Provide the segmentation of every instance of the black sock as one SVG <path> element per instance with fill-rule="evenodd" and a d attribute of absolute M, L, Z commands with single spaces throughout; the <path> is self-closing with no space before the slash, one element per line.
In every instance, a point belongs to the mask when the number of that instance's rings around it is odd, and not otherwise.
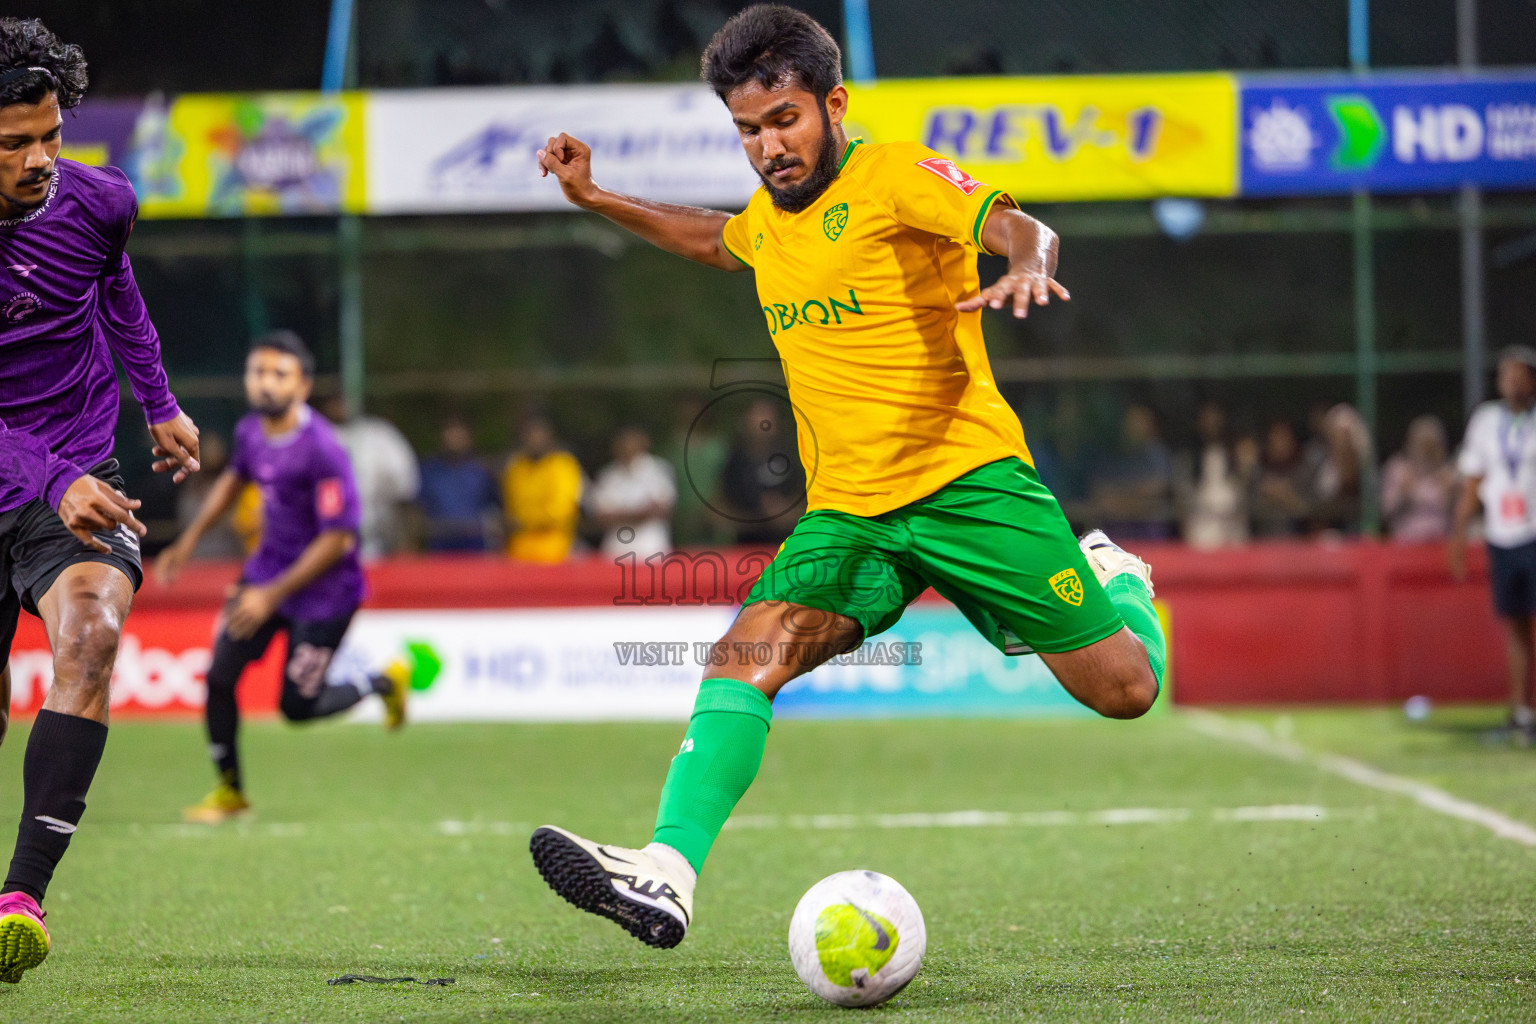
<path fill-rule="evenodd" d="M 24 803 L 14 855 L 2 891 L 21 891 L 41 902 L 57 865 L 66 850 L 85 809 L 85 798 L 104 750 L 108 729 L 104 724 L 81 717 L 44 710 L 38 712 L 26 747 L 23 769 Z"/>
<path fill-rule="evenodd" d="M 358 703 L 365 697 L 371 694 L 371 690 L 348 684 L 332 684 L 324 687 L 315 702 L 315 718 L 331 715 L 347 709 Z"/>
<path fill-rule="evenodd" d="M 297 722 L 330 716 L 352 707 L 374 691 L 349 684 L 331 684 L 323 687 L 316 696 L 309 698 L 300 696 L 296 687 L 286 687 L 280 699 L 280 710 L 286 719 Z"/>
<path fill-rule="evenodd" d="M 232 678 L 222 678 L 230 672 L 216 672 L 212 665 L 207 675 L 207 691 L 205 718 L 209 740 L 209 754 L 219 773 L 222 781 L 239 790 L 242 784 L 237 743 L 239 716 L 235 685 L 244 666 L 233 666 Z"/>

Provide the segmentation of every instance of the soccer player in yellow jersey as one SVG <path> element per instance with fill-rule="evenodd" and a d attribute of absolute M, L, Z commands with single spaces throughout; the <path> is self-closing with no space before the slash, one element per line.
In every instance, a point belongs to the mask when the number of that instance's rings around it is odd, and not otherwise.
<path fill-rule="evenodd" d="M 740 215 L 656 203 L 603 190 L 593 181 L 590 148 L 565 134 L 549 140 L 539 159 L 574 205 L 603 215 L 663 249 L 725 271 L 755 271 L 761 310 L 785 368 L 808 482 L 808 510 L 752 591 L 719 647 L 733 659 L 703 680 L 686 735 L 664 786 L 653 841 L 641 850 L 601 845 L 548 825 L 530 839 L 534 862 L 552 888 L 581 909 L 611 918 L 649 946 L 674 947 L 687 932 L 697 874 L 726 819 L 759 770 L 776 693 L 792 679 L 896 623 L 907 604 L 932 585 L 1005 654 L 1037 653 L 1071 695 L 1104 716 L 1133 719 L 1149 710 L 1160 689 L 1166 654 L 1146 565 L 1095 530 L 1079 542 L 1033 468 L 1020 424 L 993 381 L 981 333 L 980 310 L 1011 305 L 1015 317 L 1068 293 L 1055 279 L 1056 234 L 946 158 L 912 143 L 864 144 L 841 129 L 848 102 L 837 45 L 813 18 L 784 6 L 747 7 L 717 33 L 703 56 L 703 76 L 726 104 L 762 185 Z M 978 251 L 1007 255 L 1008 273 L 981 289 L 974 260 Z M 782 655 L 766 666 L 736 653 L 765 645 Z"/>

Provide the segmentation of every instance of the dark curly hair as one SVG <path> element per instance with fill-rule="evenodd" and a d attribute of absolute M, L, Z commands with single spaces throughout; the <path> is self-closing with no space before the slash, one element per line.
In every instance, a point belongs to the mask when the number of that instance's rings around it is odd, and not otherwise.
<path fill-rule="evenodd" d="M 0 82 L 0 106 L 21 103 L 39 103 L 50 93 L 56 94 L 60 108 L 67 109 L 77 106 L 85 94 L 88 84 L 87 66 L 80 46 L 64 43 L 37 19 L 0 18 Z M 41 69 L 28 72 L 24 69 Z"/>
<path fill-rule="evenodd" d="M 756 3 L 734 16 L 713 36 L 701 59 L 701 76 L 723 101 L 734 88 L 754 79 L 765 89 L 776 89 L 794 80 L 821 101 L 842 82 L 841 51 L 831 35 L 813 17 L 785 5 Z"/>

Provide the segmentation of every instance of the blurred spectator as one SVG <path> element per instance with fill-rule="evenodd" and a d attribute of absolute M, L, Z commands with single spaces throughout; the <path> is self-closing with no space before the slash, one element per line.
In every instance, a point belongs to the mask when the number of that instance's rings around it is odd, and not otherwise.
<path fill-rule="evenodd" d="M 260 488 L 253 480 L 247 483 L 239 493 L 234 507 L 227 521 L 238 537 L 245 556 L 251 555 L 259 545 L 264 527 L 264 510 Z"/>
<path fill-rule="evenodd" d="M 495 478 L 474 455 L 474 439 L 468 423 L 461 416 L 451 415 L 443 422 L 441 451 L 422 462 L 419 504 L 424 519 L 425 549 L 436 552 L 482 552 L 495 547 L 492 538 L 500 508 Z"/>
<path fill-rule="evenodd" d="M 1415 418 L 1409 425 L 1403 450 L 1388 461 L 1384 469 L 1382 485 L 1382 513 L 1392 539 L 1408 543 L 1442 540 L 1449 536 L 1457 479 L 1456 470 L 1449 457 L 1446 430 L 1438 416 L 1426 415 Z"/>
<path fill-rule="evenodd" d="M 586 499 L 590 518 L 605 531 L 601 547 L 603 555 L 613 558 L 632 552 L 640 559 L 671 550 L 670 516 L 678 498 L 674 470 L 669 463 L 650 452 L 651 439 L 643 429 L 631 426 L 618 431 L 612 441 L 612 462 L 599 473 Z"/>
<path fill-rule="evenodd" d="M 352 463 L 361 504 L 360 553 L 364 559 L 375 559 L 400 552 L 406 547 L 405 506 L 416 498 L 420 484 L 418 465 L 414 450 L 396 427 L 381 417 L 364 414 L 354 415 L 341 395 L 333 395 L 321 400 L 321 412 L 333 422 Z"/>
<path fill-rule="evenodd" d="M 1235 447 L 1228 442 L 1226 413 L 1218 403 L 1208 401 L 1199 410 L 1195 427 L 1200 444 L 1185 457 L 1180 473 L 1184 510 L 1184 539 L 1194 547 L 1215 548 L 1244 543 L 1248 537 L 1247 505 L 1248 473 L 1253 468 L 1239 465 Z"/>
<path fill-rule="evenodd" d="M 1111 535 L 1134 539 L 1157 539 L 1171 536 L 1173 471 L 1171 454 L 1158 436 L 1155 418 L 1151 409 L 1143 405 L 1132 405 L 1124 413 L 1120 446 L 1104 460 L 1093 477 L 1092 494 L 1105 528 Z"/>
<path fill-rule="evenodd" d="M 1257 474 L 1250 490 L 1249 505 L 1253 534 L 1260 537 L 1279 537 L 1299 535 L 1303 530 L 1310 505 L 1308 500 L 1310 475 L 1294 427 L 1287 420 L 1274 420 L 1266 431 Z"/>
<path fill-rule="evenodd" d="M 551 421 L 539 413 L 524 417 L 520 427 L 520 446 L 509 461 L 502 478 L 508 556 L 514 559 L 544 563 L 560 563 L 569 557 L 577 527 L 583 483 L 581 467 L 575 458 L 561 446 Z"/>
<path fill-rule="evenodd" d="M 722 506 L 720 483 L 729 450 L 729 442 L 716 427 L 715 419 L 706 403 L 698 397 L 688 397 L 679 402 L 675 411 L 674 429 L 671 437 L 660 453 L 675 469 L 677 500 L 673 515 L 673 537 L 678 546 L 726 544 L 730 538 L 730 524 L 716 510 Z"/>
<path fill-rule="evenodd" d="M 1081 405 L 1071 391 L 1061 394 L 1052 414 L 1049 431 L 1042 436 L 1028 438 L 1028 445 L 1038 475 L 1072 519 L 1090 494 L 1090 471 L 1096 460 L 1093 449 L 1087 439 L 1088 433 Z"/>
<path fill-rule="evenodd" d="M 1452 575 L 1459 580 L 1466 579 L 1466 539 L 1472 519 L 1481 504 L 1493 602 L 1504 629 L 1511 709 L 1509 724 L 1527 740 L 1536 739 L 1536 701 L 1533 697 L 1533 646 L 1536 642 L 1536 471 L 1536 349 L 1517 345 L 1501 351 L 1497 366 L 1498 401 L 1484 402 L 1473 412 L 1456 465 L 1463 479 L 1447 551 Z"/>
<path fill-rule="evenodd" d="M 762 397 L 750 403 L 731 445 L 722 474 L 722 490 L 726 512 L 735 522 L 735 542 L 742 544 L 779 544 L 789 535 L 805 506 L 806 487 L 805 474 L 799 458 L 794 424 L 787 402 Z"/>
<path fill-rule="evenodd" d="M 229 452 L 228 442 L 221 434 L 205 430 L 200 437 L 201 471 L 190 476 L 178 487 L 176 512 L 179 532 L 194 519 L 207 493 L 228 464 Z M 246 545 L 247 540 L 237 528 L 233 517 L 224 517 L 203 533 L 191 555 L 193 560 L 239 560 L 251 550 Z M 246 532 L 259 533 L 259 490 L 253 489 L 256 498 L 257 528 L 251 532 L 249 518 L 251 509 L 247 508 Z M 249 496 L 242 492 L 241 499 L 248 500 Z"/>
<path fill-rule="evenodd" d="M 1321 426 L 1325 453 L 1312 478 L 1312 521 L 1315 529 L 1347 533 L 1358 533 L 1360 528 L 1362 475 L 1365 466 L 1372 458 L 1372 443 L 1364 420 L 1352 406 L 1340 403 L 1327 410 Z"/>

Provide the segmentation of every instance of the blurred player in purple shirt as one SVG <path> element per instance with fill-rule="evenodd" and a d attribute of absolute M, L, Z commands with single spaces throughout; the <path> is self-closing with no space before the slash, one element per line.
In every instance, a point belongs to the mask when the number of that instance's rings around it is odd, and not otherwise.
<path fill-rule="evenodd" d="M 280 702 L 281 713 L 292 722 L 336 714 L 375 692 L 384 700 L 387 727 L 403 725 L 410 670 L 397 663 L 377 676 L 330 682 L 326 673 L 366 589 L 357 551 L 360 507 L 351 464 L 331 425 L 307 404 L 313 381 L 314 359 L 300 338 L 291 331 L 278 331 L 256 338 L 247 359 L 244 384 L 252 411 L 237 424 L 230 465 L 215 482 L 192 524 L 157 560 L 156 571 L 163 583 L 172 584 L 203 534 L 230 510 L 248 481 L 259 486 L 263 505 L 263 534 L 224 610 L 207 679 L 206 717 L 212 757 L 220 777 L 216 788 L 200 803 L 185 809 L 188 821 L 216 823 L 247 812 L 237 746 L 238 718 L 236 686 L 247 665 L 261 657 L 278 631 L 286 632 L 288 645 Z"/>
<path fill-rule="evenodd" d="M 78 824 L 105 744 L 110 682 L 123 623 L 142 577 L 138 543 L 145 530 L 132 513 L 140 504 L 125 497 L 113 452 L 119 403 L 116 361 L 121 364 L 150 425 L 158 471 L 173 471 L 178 483 L 198 467 L 197 429 L 178 409 L 161 365 L 159 341 L 138 291 L 125 250 L 137 211 L 135 195 L 122 172 L 58 159 L 64 110 L 80 103 L 88 81 L 81 49 L 61 42 L 38 21 L 0 18 L 0 659 L 0 735 L 9 711 L 9 650 L 22 609 L 43 619 L 54 653 L 52 685 L 30 731 L 23 763 L 23 808 L 14 855 L 0 893 L 0 982 L 14 983 L 46 957 L 51 943 L 39 904 Z"/>

